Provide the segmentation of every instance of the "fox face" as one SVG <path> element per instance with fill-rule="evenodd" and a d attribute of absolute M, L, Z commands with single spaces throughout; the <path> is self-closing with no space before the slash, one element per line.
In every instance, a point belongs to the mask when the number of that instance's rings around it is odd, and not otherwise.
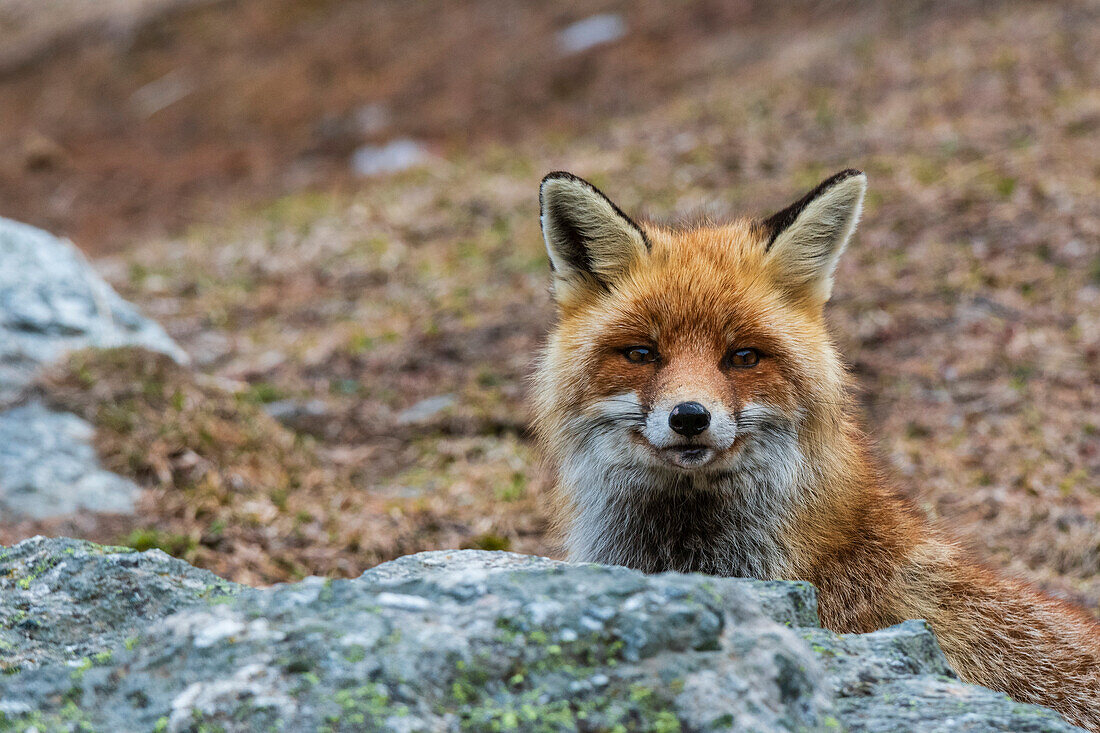
<path fill-rule="evenodd" d="M 585 529 L 574 526 L 567 541 L 575 558 L 646 565 L 638 558 L 611 558 L 591 548 L 605 544 L 592 533 L 608 537 L 638 517 L 647 501 L 662 511 L 660 531 L 669 536 L 668 507 L 700 502 L 729 503 L 734 507 L 696 507 L 695 512 L 749 513 L 767 503 L 773 517 L 778 503 L 794 501 L 800 474 L 811 469 L 816 437 L 836 424 L 845 382 L 844 368 L 826 330 L 822 309 L 830 294 L 834 267 L 857 223 L 866 183 L 862 172 L 848 170 L 833 176 L 794 204 L 770 218 L 681 230 L 634 222 L 590 184 L 567 173 L 552 173 L 543 180 L 540 199 L 543 230 L 552 268 L 552 288 L 559 315 L 536 374 L 536 425 L 545 448 L 560 470 L 561 490 L 578 517 L 613 516 L 620 503 L 624 510 L 616 525 Z M 669 548 L 692 544 L 690 537 L 678 536 Z"/>

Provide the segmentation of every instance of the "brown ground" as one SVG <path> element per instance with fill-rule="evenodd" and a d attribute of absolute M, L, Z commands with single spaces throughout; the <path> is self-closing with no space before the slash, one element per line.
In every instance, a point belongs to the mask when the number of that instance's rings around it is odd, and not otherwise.
<path fill-rule="evenodd" d="M 0 54 L 0 160 L 0 215 L 13 216 L 73 238 L 91 252 L 115 251 L 140 235 L 177 230 L 194 221 L 226 214 L 225 198 L 258 202 L 302 187 L 348 184 L 348 156 L 358 145 L 396 135 L 418 137 L 448 155 L 474 141 L 519 141 L 534 127 L 566 130 L 599 127 L 609 116 L 658 104 L 681 84 L 751 55 L 753 39 L 776 24 L 768 3 L 707 0 L 683 6 L 649 0 L 633 3 L 601 3 L 480 0 L 460 4 L 395 0 L 111 0 L 118 10 L 89 10 L 85 4 L 56 0 L 67 13 L 43 12 L 24 2 L 0 12 L 0 49 L 6 39 L 17 53 Z M 630 36 L 597 52 L 561 58 L 554 31 L 593 12 L 616 6 L 629 9 Z M 750 22 L 730 60 L 680 51 L 728 41 L 730 29 Z M 364 131 L 359 112 L 371 103 L 386 105 L 385 120 Z M 809 7 L 798 14 L 808 19 L 820 14 Z"/>
<path fill-rule="evenodd" d="M 536 184 L 545 171 L 564 167 L 591 178 L 628 209 L 662 218 L 773 211 L 835 169 L 853 165 L 867 170 L 872 188 L 862 229 L 841 266 L 830 316 L 860 382 L 870 430 L 905 488 L 994 564 L 1099 607 L 1100 586 L 1100 9 L 1090 3 L 923 6 L 877 3 L 767 14 L 748 3 L 624 4 L 630 34 L 620 43 L 561 60 L 549 32 L 585 14 L 571 5 L 434 4 L 270 1 L 270 16 L 244 0 L 192 10 L 139 33 L 122 52 L 115 42 L 93 43 L 0 80 L 0 125 L 19 132 L 0 143 L 0 211 L 71 233 L 91 249 L 128 248 L 99 262 L 119 289 L 166 325 L 208 376 L 194 399 L 248 405 L 286 398 L 323 401 L 326 415 L 297 423 L 312 439 L 287 442 L 287 463 L 319 474 L 274 498 L 263 487 L 287 481 L 284 475 L 245 480 L 246 502 L 225 489 L 199 495 L 186 452 L 139 442 L 192 412 L 136 409 L 140 430 L 107 423 L 100 441 L 112 466 L 127 454 L 164 455 L 166 471 L 132 468 L 153 490 L 138 520 L 82 527 L 94 535 L 162 545 L 239 579 L 262 582 L 313 572 L 352 574 L 383 557 L 422 548 L 466 544 L 548 552 L 539 493 L 545 484 L 525 436 L 524 378 L 552 314 L 537 223 Z M 347 154 L 359 143 L 393 136 L 426 139 L 437 158 L 420 169 L 356 185 L 344 177 Z M 137 122 L 128 95 L 179 67 L 195 87 L 186 96 Z M 453 394 L 454 404 L 421 424 L 395 426 L 395 415 L 423 398 Z M 372 100 L 391 108 L 386 130 L 365 136 L 350 123 L 355 108 Z M 205 454 L 200 440 L 191 452 L 232 472 L 258 445 L 240 443 L 244 456 Z M 118 392 L 115 383 L 95 405 L 80 388 L 66 394 L 92 417 Z M 29 129 L 57 144 L 42 160 L 24 154 Z M 165 237 L 142 233 L 215 216 L 217 222 Z M 245 427 L 263 422 L 254 409 L 229 420 Z M 265 205 L 240 205 L 291 190 L 301 191 Z M 0 529 L 4 542 L 39 528 Z"/>

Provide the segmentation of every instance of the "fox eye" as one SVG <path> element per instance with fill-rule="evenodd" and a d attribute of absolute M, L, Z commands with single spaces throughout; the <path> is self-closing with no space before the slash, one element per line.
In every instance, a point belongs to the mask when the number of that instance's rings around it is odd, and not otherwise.
<path fill-rule="evenodd" d="M 730 352 L 727 358 L 727 362 L 729 366 L 737 368 L 749 368 L 757 365 L 760 359 L 760 352 L 752 348 L 742 348 Z"/>
<path fill-rule="evenodd" d="M 658 355 L 656 349 L 644 346 L 633 346 L 625 349 L 622 352 L 626 359 L 633 363 L 652 363 L 657 359 Z"/>

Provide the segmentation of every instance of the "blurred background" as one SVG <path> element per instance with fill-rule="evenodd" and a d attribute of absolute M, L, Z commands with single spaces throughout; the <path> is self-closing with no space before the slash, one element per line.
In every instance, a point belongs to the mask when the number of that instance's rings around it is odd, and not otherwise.
<path fill-rule="evenodd" d="M 133 511 L 0 517 L 0 543 L 46 532 L 164 550 L 238 581 L 262 584 L 315 574 L 355 575 L 379 561 L 425 548 L 468 547 L 554 553 L 544 500 L 548 479 L 530 445 L 524 398 L 532 361 L 553 317 L 537 217 L 537 182 L 546 171 L 565 168 L 592 180 L 629 212 L 660 219 L 770 214 L 839 168 L 862 167 L 871 180 L 864 222 L 841 266 L 829 317 L 857 379 L 867 426 L 905 490 L 991 563 L 1098 610 L 1100 602 L 1100 5 L 1094 2 L 606 2 L 321 0 L 2 0 L 0 18 L 0 214 L 69 237 L 119 293 L 161 324 L 191 358 L 189 367 L 134 349 L 81 352 L 50 370 L 36 387 L 52 405 L 90 421 L 101 465 L 142 487 Z"/>

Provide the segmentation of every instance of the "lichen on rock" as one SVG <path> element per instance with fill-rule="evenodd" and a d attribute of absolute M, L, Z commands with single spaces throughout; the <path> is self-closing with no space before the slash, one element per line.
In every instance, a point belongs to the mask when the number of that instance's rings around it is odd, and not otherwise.
<path fill-rule="evenodd" d="M 871 634 L 838 636 L 817 627 L 814 594 L 809 585 L 670 574 L 647 576 L 631 570 L 487 551 L 427 552 L 383 564 L 350 581 L 315 578 L 262 590 L 234 586 L 158 552 L 122 552 L 77 541 L 34 538 L 0 553 L 0 637 L 6 673 L 0 680 L 0 730 L 128 730 L 645 731 L 961 730 L 974 731 L 1074 731 L 1052 711 L 1013 702 L 1001 694 L 957 681 L 925 623 L 914 621 Z"/>

